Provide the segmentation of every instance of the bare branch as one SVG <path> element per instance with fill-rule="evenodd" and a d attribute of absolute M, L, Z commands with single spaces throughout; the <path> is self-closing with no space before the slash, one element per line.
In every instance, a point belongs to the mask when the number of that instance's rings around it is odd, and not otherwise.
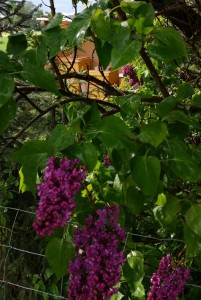
<path fill-rule="evenodd" d="M 117 105 L 106 101 L 91 99 L 87 99 L 87 101 L 86 102 L 86 98 L 80 96 L 76 96 L 69 99 L 62 100 L 50 106 L 46 109 L 42 111 L 25 125 L 20 131 L 12 137 L 8 138 L 10 139 L 2 149 L 0 153 L 1 156 L 7 148 L 15 141 L 32 125 L 43 116 L 55 109 L 67 103 L 74 102 L 78 102 L 82 101 L 86 103 L 87 104 L 91 104 L 95 102 L 104 106 L 111 107 L 113 111 L 113 114 L 118 112 L 120 110 L 118 106 Z"/>
<path fill-rule="evenodd" d="M 70 73 L 66 73 L 61 75 L 62 78 L 65 79 L 75 78 L 86 81 L 95 83 L 96 84 L 99 86 L 103 87 L 106 91 L 107 95 L 121 96 L 124 95 L 124 92 L 118 89 L 114 86 L 93 76 L 88 74 L 81 74 L 76 72 L 72 73 L 74 72 Z"/>
<path fill-rule="evenodd" d="M 140 54 L 152 76 L 155 81 L 157 86 L 161 93 L 165 98 L 169 96 L 169 94 L 166 88 L 157 72 L 150 58 L 147 54 L 145 49 L 142 47 Z"/>
<path fill-rule="evenodd" d="M 41 108 L 37 106 L 28 96 L 16 87 L 16 89 L 21 96 L 23 98 L 34 108 L 39 112 L 41 113 L 44 111 L 40 109 Z"/>
<path fill-rule="evenodd" d="M 50 4 L 51 13 L 52 17 L 54 17 L 56 13 L 54 2 L 54 0 L 49 0 Z"/>

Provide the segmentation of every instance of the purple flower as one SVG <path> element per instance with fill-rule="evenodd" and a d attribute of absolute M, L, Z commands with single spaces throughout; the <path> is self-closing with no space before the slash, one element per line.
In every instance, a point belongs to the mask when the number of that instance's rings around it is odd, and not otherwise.
<path fill-rule="evenodd" d="M 123 68 L 123 75 L 124 77 L 127 76 L 130 78 L 130 86 L 135 86 L 133 85 L 138 84 L 139 86 L 140 82 L 135 72 L 133 65 L 129 64 L 127 65 Z"/>
<path fill-rule="evenodd" d="M 118 20 L 122 20 L 121 19 L 119 15 L 115 15 L 114 18 L 114 19 Z"/>
<path fill-rule="evenodd" d="M 124 78 L 126 76 L 133 77 L 131 76 L 135 75 L 135 73 L 133 65 L 129 64 L 125 66 L 124 66 L 123 70 L 123 74 Z"/>
<path fill-rule="evenodd" d="M 103 158 L 103 160 L 104 164 L 108 166 L 112 164 L 111 160 L 110 159 L 106 154 Z"/>
<path fill-rule="evenodd" d="M 121 273 L 121 267 L 124 263 L 123 251 L 118 250 L 120 242 L 125 240 L 125 231 L 117 222 L 117 218 L 119 214 L 119 207 L 115 205 L 107 206 L 102 210 L 98 209 L 94 216 L 89 216 L 86 220 L 86 226 L 76 229 L 74 235 L 74 242 L 76 249 L 76 256 L 75 260 L 70 262 L 69 267 L 69 278 L 70 280 L 68 292 L 68 299 L 85 300 L 100 300 L 104 299 L 109 300 L 113 294 L 117 293 L 117 289 L 113 287 L 120 281 Z"/>
<path fill-rule="evenodd" d="M 181 295 L 187 282 L 191 277 L 190 273 L 190 269 L 186 268 L 185 267 L 180 265 L 178 266 L 176 265 L 174 260 L 172 259 L 170 254 L 166 255 L 168 256 L 162 258 L 159 265 L 157 272 L 152 275 L 151 282 L 152 284 L 147 300 L 176 300 L 177 297 Z"/>
<path fill-rule="evenodd" d="M 141 87 L 142 86 L 138 84 L 134 87 L 132 88 L 135 90 L 139 90 Z"/>
<path fill-rule="evenodd" d="M 57 227 L 64 227 L 71 216 L 76 205 L 74 198 L 77 192 L 80 190 L 82 181 L 86 178 L 85 167 L 80 167 L 80 160 L 69 160 L 65 158 L 60 160 L 58 165 L 54 157 L 50 157 L 48 161 L 46 169 L 44 171 L 44 181 L 38 185 L 38 195 L 40 199 L 38 208 L 36 212 L 36 220 L 33 224 L 33 227 L 38 235 L 41 237 L 52 234 Z"/>

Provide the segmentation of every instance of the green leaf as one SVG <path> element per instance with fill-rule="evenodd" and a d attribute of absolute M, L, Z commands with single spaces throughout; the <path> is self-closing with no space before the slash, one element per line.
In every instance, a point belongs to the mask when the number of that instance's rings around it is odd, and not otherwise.
<path fill-rule="evenodd" d="M 20 150 L 17 151 L 14 155 L 14 159 L 21 163 L 23 166 L 27 166 L 28 167 L 33 166 L 35 170 L 35 167 L 36 169 L 38 165 L 43 165 L 52 152 L 52 149 L 47 141 L 33 140 L 25 143 Z"/>
<path fill-rule="evenodd" d="M 19 173 L 20 181 L 19 188 L 19 192 L 23 192 L 22 193 L 26 191 L 27 191 L 27 187 L 24 181 L 24 175 L 22 169 L 23 168 L 20 168 Z"/>
<path fill-rule="evenodd" d="M 190 209 L 187 212 L 185 217 L 186 223 L 191 230 L 198 236 L 201 237 L 201 204 L 194 204 L 196 205 L 192 205 Z"/>
<path fill-rule="evenodd" d="M 128 176 L 127 175 L 130 171 L 130 152 L 128 151 L 126 151 L 125 147 L 121 149 L 113 149 L 112 152 L 112 165 L 116 170 L 118 173 L 119 174 L 124 176 L 124 175 Z M 133 144 L 132 150 L 134 149 L 134 145 Z"/>
<path fill-rule="evenodd" d="M 181 101 L 192 96 L 194 92 L 194 90 L 191 84 L 187 82 L 185 82 L 181 84 L 178 89 L 177 94 L 177 99 Z"/>
<path fill-rule="evenodd" d="M 67 36 L 67 39 L 71 47 L 76 47 L 74 46 L 78 45 L 84 40 L 86 32 L 89 27 L 91 23 L 91 17 L 93 14 L 95 10 L 93 6 L 89 7 L 91 8 L 86 9 L 81 13 L 75 16 L 66 32 Z"/>
<path fill-rule="evenodd" d="M 129 129 L 127 125 L 119 118 L 115 116 L 109 116 L 102 119 L 100 129 L 99 139 L 108 147 L 117 148 L 123 148 L 125 147 L 125 143 L 127 139 L 132 136 L 132 134 Z"/>
<path fill-rule="evenodd" d="M 53 130 L 47 140 L 47 142 L 50 146 L 50 147 L 54 149 L 54 152 L 52 153 L 56 154 L 59 151 L 61 151 L 74 143 L 74 137 L 69 128 L 69 126 L 58 124 Z"/>
<path fill-rule="evenodd" d="M 193 94 L 192 100 L 192 104 L 200 108 L 201 106 L 201 94 L 195 94 L 194 96 Z"/>
<path fill-rule="evenodd" d="M 26 40 L 26 35 L 23 33 L 17 33 L 19 34 L 11 35 L 8 38 L 7 48 L 7 52 L 8 54 L 12 54 L 16 56 L 21 56 L 25 51 L 28 46 L 27 39 Z"/>
<path fill-rule="evenodd" d="M 111 298 L 109 299 L 112 300 L 120 300 L 125 297 L 123 296 L 125 295 L 121 294 L 118 290 L 117 294 L 113 294 Z"/>
<path fill-rule="evenodd" d="M 124 49 L 119 48 L 117 47 L 113 47 L 111 55 L 112 67 L 113 70 L 125 65 L 135 59 L 141 50 L 142 44 L 140 41 L 136 40 L 130 40 Z"/>
<path fill-rule="evenodd" d="M 114 179 L 113 185 L 113 189 L 119 193 L 121 193 L 122 189 L 122 183 L 121 182 L 118 174 L 117 173 Z"/>
<path fill-rule="evenodd" d="M 45 32 L 56 27 L 60 26 L 60 23 L 61 25 L 63 19 L 63 15 L 61 13 L 57 13 L 54 17 L 42 31 Z"/>
<path fill-rule="evenodd" d="M 92 144 L 90 143 L 86 143 L 82 146 L 81 150 L 82 149 L 83 162 L 86 166 L 88 171 L 91 172 L 95 167 L 98 159 L 98 155 L 96 147 Z"/>
<path fill-rule="evenodd" d="M 56 284 L 57 283 L 51 283 L 50 288 L 50 293 L 56 296 L 59 296 L 60 293 L 58 288 Z M 46 299 L 48 300 L 48 298 Z"/>
<path fill-rule="evenodd" d="M 161 101 L 157 106 L 156 110 L 159 116 L 162 118 L 166 116 L 175 108 L 176 104 L 176 99 L 172 96 L 170 96 L 166 98 Z"/>
<path fill-rule="evenodd" d="M 126 204 L 130 212 L 135 215 L 139 215 L 140 213 L 143 209 L 145 201 L 145 198 L 142 192 L 137 189 L 133 186 L 129 186 L 126 192 Z"/>
<path fill-rule="evenodd" d="M 62 47 L 65 42 L 64 37 L 65 31 L 59 26 L 58 26 L 45 31 L 44 31 L 43 35 L 44 41 L 45 44 L 48 49 L 49 53 L 49 58 L 51 58 L 55 56 L 60 52 Z"/>
<path fill-rule="evenodd" d="M 170 195 L 167 195 L 165 204 L 162 206 L 158 206 L 155 211 L 155 218 L 165 227 L 167 226 L 169 230 L 175 230 L 177 225 L 177 223 L 176 221 L 178 216 L 181 209 L 181 207 L 180 202 L 178 198 Z M 158 211 L 157 213 L 157 209 L 159 209 Z"/>
<path fill-rule="evenodd" d="M 185 224 L 184 227 L 184 238 L 186 245 L 186 255 L 188 259 L 192 259 L 190 258 L 195 257 L 201 253 L 201 238 L 186 225 L 188 224 Z"/>
<path fill-rule="evenodd" d="M 12 72 L 14 69 L 8 56 L 7 53 L 6 53 L 2 51 L 0 51 L 0 72 Z"/>
<path fill-rule="evenodd" d="M 157 158 L 157 157 L 152 156 L 148 156 L 144 155 L 146 156 L 140 156 L 134 157 L 131 161 L 131 168 L 133 177 L 137 184 L 144 194 L 152 198 L 153 198 L 157 191 L 160 177 L 160 173 L 161 169 L 160 166 L 160 162 Z"/>
<path fill-rule="evenodd" d="M 19 189 L 22 193 L 25 191 L 29 191 L 33 193 L 34 196 L 36 192 L 36 188 L 37 170 L 37 165 L 33 166 L 35 165 L 30 164 L 30 166 L 23 166 L 20 170 L 20 185 Z"/>
<path fill-rule="evenodd" d="M 79 222 L 80 225 L 86 225 L 86 218 L 91 214 L 93 214 L 93 211 L 91 206 L 87 198 L 87 193 L 89 193 L 85 190 L 82 191 L 82 196 L 78 195 L 76 195 L 76 199 L 75 200 L 77 204 L 75 209 L 76 221 Z"/>
<path fill-rule="evenodd" d="M 91 18 L 91 28 L 95 35 L 100 39 L 104 41 L 108 41 L 110 40 L 111 32 L 110 18 L 109 14 L 104 11 L 100 8 L 98 8 L 94 13 Z"/>
<path fill-rule="evenodd" d="M 53 238 L 48 244 L 46 248 L 45 254 L 47 261 L 52 269 L 56 275 L 58 279 L 67 274 L 67 270 L 69 262 L 74 256 L 74 248 L 71 243 L 59 238 Z"/>
<path fill-rule="evenodd" d="M 52 269 L 51 268 L 47 268 L 45 271 L 44 276 L 47 281 L 54 273 Z"/>
<path fill-rule="evenodd" d="M 162 141 L 163 141 L 167 134 L 167 125 L 159 120 L 158 120 L 142 126 L 141 128 L 141 132 L 139 135 L 139 140 L 143 143 L 148 143 L 152 145 L 156 148 L 157 148 Z"/>
<path fill-rule="evenodd" d="M 103 9 L 107 9 L 110 3 L 110 0 L 99 0 L 98 3 L 99 6 Z M 81 0 L 86 4 L 90 3 L 88 1 L 88 0 Z"/>
<path fill-rule="evenodd" d="M 171 123 L 177 121 L 178 121 L 185 124 L 194 126 L 196 124 L 183 112 L 178 110 L 174 110 L 170 112 L 169 115 L 167 115 L 166 119 Z"/>
<path fill-rule="evenodd" d="M 143 278 L 144 274 L 144 259 L 142 253 L 138 251 L 131 251 L 127 256 L 127 260 L 129 265 L 131 269 L 135 270 L 136 274 L 135 273 L 135 278 L 133 278 L 134 281 L 138 281 Z"/>
<path fill-rule="evenodd" d="M 56 81 L 53 75 L 49 72 L 35 65 L 31 64 L 25 64 L 23 71 L 21 72 L 21 76 L 26 80 L 39 87 L 43 88 L 43 89 L 51 92 L 57 95 L 60 95 L 56 83 Z"/>
<path fill-rule="evenodd" d="M 142 283 L 140 282 L 138 282 L 134 284 L 135 288 L 134 292 L 132 294 L 134 297 L 139 298 L 142 300 L 144 299 L 145 293 L 144 287 Z"/>
<path fill-rule="evenodd" d="M 81 162 L 82 164 L 86 165 L 87 170 L 90 172 L 93 170 L 96 165 L 98 159 L 98 155 L 96 147 L 91 143 L 87 142 L 82 145 L 78 145 L 74 144 L 63 151 L 64 154 L 70 158 L 75 159 L 73 158 L 78 158 Z"/>
<path fill-rule="evenodd" d="M 15 118 L 16 112 L 16 103 L 12 98 L 6 102 L 1 108 L 0 106 L 0 133 L 4 131 L 9 125 L 10 122 Z"/>
<path fill-rule="evenodd" d="M 130 94 L 132 95 L 120 96 L 116 97 L 115 99 L 115 103 L 120 106 L 122 111 L 126 113 L 135 115 L 139 107 L 140 103 L 140 99 L 141 99 L 139 95 L 135 94 Z"/>
<path fill-rule="evenodd" d="M 112 46 L 107 42 L 103 42 L 99 39 L 95 37 L 94 40 L 96 50 L 102 67 L 103 67 L 104 71 L 107 68 L 111 60 L 111 56 Z"/>
<path fill-rule="evenodd" d="M 147 3 L 144 1 L 135 1 L 125 0 L 120 3 L 122 10 L 128 14 L 129 14 L 134 17 L 134 25 L 136 29 L 137 33 L 144 34 L 148 34 L 152 31 L 153 27 L 153 24 L 155 13 L 154 9 L 151 3 Z"/>
<path fill-rule="evenodd" d="M 136 29 L 137 32 L 141 34 L 149 34 L 152 30 L 154 27 L 153 23 L 155 15 L 155 11 L 151 3 L 142 3 L 136 10 L 134 15 L 135 17 L 135 21 L 134 25 Z"/>
<path fill-rule="evenodd" d="M 159 194 L 156 202 L 154 203 L 159 206 L 164 206 L 166 202 L 166 195 L 164 193 L 160 193 L 162 194 Z"/>
<path fill-rule="evenodd" d="M 10 100 L 12 96 L 14 91 L 15 85 L 13 77 L 8 74 L 4 73 L 0 73 L 0 108 L 9 100 Z"/>
<path fill-rule="evenodd" d="M 97 105 L 95 102 L 90 106 L 89 110 L 86 111 L 83 116 L 84 124 L 84 129 L 83 129 L 86 134 L 88 138 L 94 138 L 97 136 L 99 129 L 100 124 L 101 122 L 100 113 L 98 109 Z"/>
<path fill-rule="evenodd" d="M 112 24 L 112 34 L 110 42 L 114 48 L 117 48 L 117 44 L 119 49 L 123 50 L 126 47 L 130 40 L 131 33 L 131 29 L 129 24 L 128 21 L 123 21 L 125 22 L 116 22 Z"/>
<path fill-rule="evenodd" d="M 157 28 L 153 33 L 152 31 L 153 38 L 153 42 L 148 47 L 148 49 L 149 55 L 158 60 L 165 60 L 167 61 L 174 60 L 178 59 L 182 57 L 187 58 L 188 55 L 184 39 L 183 38 L 179 32 L 175 29 L 171 27 L 160 27 L 162 28 Z"/>
<path fill-rule="evenodd" d="M 182 139 L 186 138 L 189 133 L 189 125 L 187 125 L 183 123 L 177 122 L 178 121 L 171 123 L 168 124 L 168 131 L 169 135 L 173 138 L 178 138 L 182 140 Z"/>
<path fill-rule="evenodd" d="M 184 180 L 192 182 L 201 179 L 201 172 L 200 167 L 197 163 L 193 158 L 193 152 L 192 154 L 189 150 L 188 151 L 184 142 L 177 138 L 173 139 L 168 141 L 168 142 L 170 153 L 170 166 L 173 173 Z"/>
<path fill-rule="evenodd" d="M 34 49 L 27 50 L 24 54 L 23 57 L 24 64 L 36 65 L 40 68 L 43 68 L 45 64 L 47 61 L 47 48 L 42 44 L 39 45 L 39 46 Z"/>
<path fill-rule="evenodd" d="M 141 282 L 144 276 L 144 261 L 142 253 L 138 251 L 132 251 L 128 254 L 127 258 L 127 262 L 125 264 L 123 268 L 123 275 L 126 280 L 127 281 L 130 288 L 133 296 L 137 298 L 143 299 L 143 298 L 145 294 L 144 288 Z"/>
<path fill-rule="evenodd" d="M 140 7 L 146 3 L 144 2 L 137 1 L 127 0 L 122 0 L 120 4 L 121 7 L 124 12 L 131 15 L 135 15 L 136 10 Z"/>

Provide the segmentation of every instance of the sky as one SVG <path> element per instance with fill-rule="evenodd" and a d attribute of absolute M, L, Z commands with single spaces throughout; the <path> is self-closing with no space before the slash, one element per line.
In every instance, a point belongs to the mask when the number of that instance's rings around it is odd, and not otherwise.
<path fill-rule="evenodd" d="M 74 13 L 74 11 L 71 0 L 54 0 L 55 5 L 56 9 L 56 12 L 67 13 Z M 33 4 L 37 5 L 39 4 L 43 4 L 42 1 L 40 0 L 30 0 Z M 44 5 L 42 7 L 42 8 L 44 12 L 50 12 L 50 9 Z M 81 4 L 79 4 L 78 7 L 78 12 L 83 10 L 84 8 L 85 7 Z M 44 3 L 48 5 L 49 5 L 49 0 L 43 0 Z"/>

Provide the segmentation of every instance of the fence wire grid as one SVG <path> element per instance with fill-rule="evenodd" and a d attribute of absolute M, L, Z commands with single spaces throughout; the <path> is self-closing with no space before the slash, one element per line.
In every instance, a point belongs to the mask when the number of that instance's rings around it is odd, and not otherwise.
<path fill-rule="evenodd" d="M 14 282 L 10 280 L 8 274 L 13 271 L 9 269 L 10 258 L 12 252 L 17 252 L 20 254 L 29 255 L 28 259 L 32 264 L 32 256 L 39 257 L 42 265 L 46 261 L 45 254 L 41 253 L 37 251 L 30 251 L 34 249 L 24 249 L 18 246 L 13 243 L 14 239 L 14 235 L 17 231 L 15 230 L 23 228 L 17 228 L 16 225 L 17 219 L 20 218 L 20 214 L 24 215 L 27 214 L 30 216 L 31 223 L 33 221 L 35 216 L 35 212 L 25 210 L 7 206 L 0 206 L 0 212 L 6 214 L 9 210 L 13 212 L 13 221 L 10 229 L 6 227 L 0 226 L 0 289 L 0 300 L 16 300 L 19 298 L 7 298 L 6 294 L 9 288 L 15 288 L 34 293 L 36 295 L 34 299 L 63 299 L 67 300 L 67 296 L 64 295 L 63 288 L 64 283 L 62 277 L 61 284 L 59 294 L 50 293 L 36 288 L 32 281 L 32 286 L 27 286 L 23 284 L 23 279 L 21 283 L 17 280 Z M 180 243 L 184 243 L 184 240 L 179 239 L 169 238 L 164 239 L 148 235 L 144 235 L 127 232 L 124 248 L 125 249 L 128 239 L 129 235 L 141 238 L 150 239 L 160 242 L 167 241 L 177 242 Z M 2 234 L 5 230 L 9 230 L 8 238 L 6 243 L 3 241 L 2 243 Z M 187 286 L 196 288 L 201 289 L 201 286 L 190 284 Z M 20 237 L 24 237 L 20 234 L 18 241 L 20 245 Z M 38 265 L 39 274 L 40 273 L 41 265 Z M 29 238 L 34 240 L 34 235 Z M 34 274 L 29 274 L 32 279 Z M 34 298 L 26 298 L 27 300 L 30 299 L 32 300 Z M 24 300 L 23 295 L 20 299 Z M 42 298 L 38 298 L 40 294 Z M 28 276 L 25 273 L 24 276 Z"/>

